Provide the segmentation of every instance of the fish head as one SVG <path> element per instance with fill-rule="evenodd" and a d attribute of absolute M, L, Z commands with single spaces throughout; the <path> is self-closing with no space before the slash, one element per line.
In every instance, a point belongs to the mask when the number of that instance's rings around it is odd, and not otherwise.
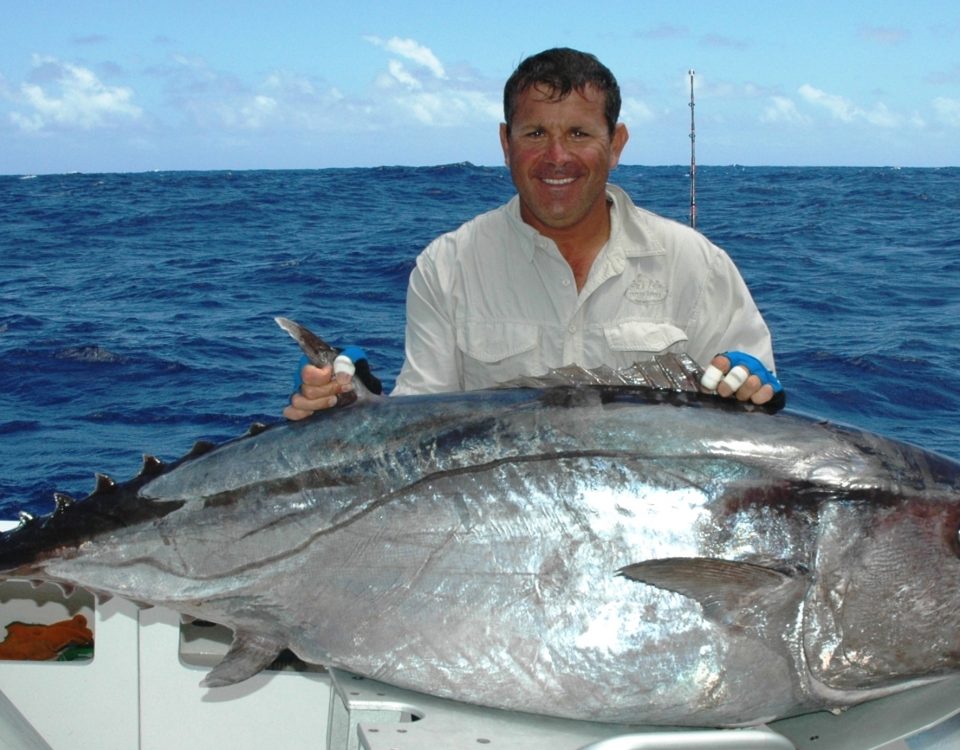
<path fill-rule="evenodd" d="M 872 689 L 931 679 L 960 671 L 960 494 L 936 497 L 925 494 L 893 500 L 892 496 L 830 503 L 822 510 L 817 551 L 816 577 L 804 606 L 804 653 L 813 680 L 834 690 Z"/>

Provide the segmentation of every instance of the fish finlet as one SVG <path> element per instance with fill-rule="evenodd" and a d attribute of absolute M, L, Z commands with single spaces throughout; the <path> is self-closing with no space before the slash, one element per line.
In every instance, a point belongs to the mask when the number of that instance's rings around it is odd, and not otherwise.
<path fill-rule="evenodd" d="M 70 509 L 76 502 L 75 498 L 65 493 L 55 492 L 54 497 L 55 506 L 54 515 L 59 515 Z"/>
<path fill-rule="evenodd" d="M 192 458 L 198 457 L 210 452 L 216 447 L 216 444 L 210 441 L 204 440 L 197 440 L 187 455 L 187 457 Z"/>
<path fill-rule="evenodd" d="M 100 473 L 96 473 L 96 486 L 93 494 L 97 494 L 113 490 L 118 484 L 110 476 Z"/>
<path fill-rule="evenodd" d="M 164 462 L 155 456 L 148 454 L 144 454 L 139 476 L 155 476 L 161 473 L 164 467 Z"/>

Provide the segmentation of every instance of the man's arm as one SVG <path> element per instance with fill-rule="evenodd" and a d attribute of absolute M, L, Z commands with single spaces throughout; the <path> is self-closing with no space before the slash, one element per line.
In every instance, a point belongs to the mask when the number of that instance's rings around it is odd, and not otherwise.
<path fill-rule="evenodd" d="M 403 395 L 461 390 L 455 328 L 447 311 L 449 303 L 441 279 L 441 273 L 432 257 L 425 251 L 418 259 L 408 285 L 406 308 L 405 360 L 392 394 Z M 317 411 L 336 406 L 338 394 L 352 390 L 351 376 L 343 371 L 334 375 L 331 367 L 320 368 L 305 363 L 300 372 L 300 383 L 283 412 L 286 419 L 296 420 L 305 418 Z"/>
<path fill-rule="evenodd" d="M 770 332 L 739 271 L 726 253 L 718 248 L 712 260 L 708 276 L 690 326 L 690 356 L 700 363 L 709 362 L 703 387 L 722 396 L 760 404 L 783 401 L 783 390 L 775 376 L 773 350 Z"/>
<path fill-rule="evenodd" d="M 450 292 L 451 283 L 446 277 L 442 263 L 430 246 L 418 259 L 409 281 L 406 303 L 405 359 L 392 394 L 400 395 L 460 391 L 463 387 Z"/>

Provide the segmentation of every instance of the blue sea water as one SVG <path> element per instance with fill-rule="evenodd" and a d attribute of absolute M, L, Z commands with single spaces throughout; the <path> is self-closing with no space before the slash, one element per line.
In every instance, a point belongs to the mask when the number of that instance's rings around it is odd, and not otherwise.
<path fill-rule="evenodd" d="M 417 253 L 435 236 L 508 199 L 513 191 L 507 170 L 459 164 L 426 168 L 0 176 L 0 517 L 15 517 L 19 509 L 48 513 L 54 489 L 82 496 L 92 489 L 94 471 L 124 479 L 137 472 L 143 452 L 176 459 L 198 439 L 222 440 L 242 433 L 250 422 L 277 420 L 291 388 L 298 351 L 271 319 L 280 314 L 301 321 L 335 344 L 365 346 L 376 370 L 390 386 L 402 361 L 405 285 Z M 698 227 L 737 261 L 772 329 L 780 374 L 793 409 L 868 428 L 960 459 L 960 169 L 750 168 L 732 166 L 698 168 Z M 682 222 L 689 218 L 689 175 L 686 167 L 619 167 L 613 177 L 639 204 Z"/>

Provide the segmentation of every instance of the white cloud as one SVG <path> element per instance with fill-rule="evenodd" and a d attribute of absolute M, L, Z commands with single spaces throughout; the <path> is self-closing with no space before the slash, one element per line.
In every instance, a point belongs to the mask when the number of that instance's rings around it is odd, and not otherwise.
<path fill-rule="evenodd" d="M 890 128 L 894 128 L 898 127 L 904 123 L 904 118 L 900 115 L 890 110 L 885 103 L 880 103 L 876 104 L 871 110 L 862 112 L 862 117 L 871 124 L 881 127 Z"/>
<path fill-rule="evenodd" d="M 772 96 L 760 116 L 761 122 L 769 123 L 804 124 L 809 123 L 809 118 L 801 113 L 793 100 L 786 97 L 778 96 Z"/>
<path fill-rule="evenodd" d="M 865 121 L 878 127 L 893 128 L 903 125 L 905 121 L 902 116 L 892 111 L 883 103 L 879 103 L 869 110 L 861 108 L 851 101 L 842 96 L 831 94 L 807 84 L 803 84 L 799 90 L 800 96 L 809 103 L 824 108 L 834 117 L 845 123 L 849 123 L 859 120 Z"/>
<path fill-rule="evenodd" d="M 938 97 L 933 100 L 933 105 L 939 119 L 947 125 L 953 127 L 960 127 L 960 99 L 955 99 L 944 97 Z"/>
<path fill-rule="evenodd" d="M 403 39 L 395 37 L 385 40 L 375 36 L 368 36 L 364 38 L 369 42 L 390 52 L 413 62 L 420 66 L 427 68 L 436 78 L 441 79 L 447 78 L 444 67 L 431 50 L 412 39 Z"/>
<path fill-rule="evenodd" d="M 701 73 L 695 73 L 695 95 L 697 100 L 706 99 L 729 99 L 733 100 L 754 99 L 764 96 L 769 90 L 750 81 L 742 82 L 716 79 L 707 74 Z M 678 76 L 678 90 L 685 99 L 689 99 L 690 81 L 689 74 L 685 73 L 682 77 Z"/>
<path fill-rule="evenodd" d="M 321 80 L 286 71 L 273 71 L 257 82 L 247 82 L 211 68 L 203 59 L 176 57 L 171 65 L 153 71 L 164 78 L 170 102 L 198 129 L 256 132 L 284 131 L 329 132 L 388 130 L 412 123 L 436 127 L 448 127 L 479 123 L 497 122 L 500 118 L 500 104 L 485 81 L 466 71 L 456 76 L 439 78 L 422 67 L 397 58 L 390 59 L 375 81 L 379 92 L 371 100 L 348 95 Z"/>
<path fill-rule="evenodd" d="M 492 101 L 481 92 L 462 90 L 454 91 L 420 92 L 412 95 L 397 97 L 392 101 L 398 108 L 410 115 L 420 124 L 439 127 L 459 126 L 471 122 L 484 121 L 495 122 L 502 118 L 499 102 Z"/>
<path fill-rule="evenodd" d="M 106 85 L 91 70 L 49 57 L 34 56 L 34 72 L 43 69 L 43 83 L 22 83 L 16 99 L 28 107 L 27 111 L 10 112 L 10 120 L 24 131 L 38 131 L 53 127 L 91 129 L 109 126 L 121 120 L 136 120 L 142 116 L 142 109 L 133 103 L 133 90 L 126 87 Z"/>
<path fill-rule="evenodd" d="M 639 99 L 631 97 L 626 97 L 622 100 L 620 120 L 627 124 L 628 128 L 632 124 L 637 124 L 654 120 L 654 114 L 650 107 L 643 101 Z"/>
<path fill-rule="evenodd" d="M 502 118 L 499 83 L 492 88 L 469 70 L 461 70 L 452 76 L 447 74 L 445 67 L 432 51 L 414 40 L 394 37 L 387 40 L 368 36 L 365 40 L 404 59 L 390 59 L 385 70 L 376 77 L 376 86 L 386 94 L 379 98 L 375 114 L 381 124 L 391 127 L 410 117 L 418 124 L 439 127 L 459 126 L 479 122 L 497 122 Z"/>
<path fill-rule="evenodd" d="M 411 89 L 418 89 L 422 88 L 422 84 L 407 70 L 401 61 L 397 60 L 389 60 L 388 67 L 392 79 Z"/>
<path fill-rule="evenodd" d="M 203 58 L 176 56 L 171 57 L 172 64 L 153 70 L 164 82 L 166 96 L 176 111 L 185 116 L 193 128 L 214 130 L 249 131 L 339 131 L 351 128 L 370 129 L 364 121 L 367 109 L 361 101 L 347 98 L 337 89 L 318 79 L 286 71 L 272 71 L 257 81 L 249 82 L 210 67 Z"/>
<path fill-rule="evenodd" d="M 808 102 L 825 108 L 836 118 L 846 122 L 850 122 L 855 118 L 856 109 L 851 102 L 842 97 L 829 94 L 808 84 L 803 84 L 799 90 L 800 96 Z"/>
<path fill-rule="evenodd" d="M 380 43 L 385 51 L 376 90 L 358 93 L 346 92 L 320 77 L 287 70 L 272 70 L 255 79 L 216 67 L 200 55 L 172 53 L 162 62 L 147 68 L 145 81 L 135 89 L 111 84 L 116 79 L 101 66 L 84 67 L 52 58 L 36 58 L 30 76 L 21 83 L 0 76 L 0 97 L 12 103 L 5 109 L 8 126 L 25 132 L 84 128 L 95 133 L 97 129 L 136 123 L 137 133 L 128 132 L 123 135 L 150 134 L 155 142 L 183 136 L 230 149 L 279 137 L 289 143 L 300 136 L 312 143 L 328 143 L 324 134 L 396 133 L 402 139 L 405 131 L 415 128 L 470 128 L 489 126 L 495 144 L 496 123 L 501 119 L 500 83 L 481 75 L 465 64 L 447 69 L 428 49 L 411 40 L 393 39 Z"/>
<path fill-rule="evenodd" d="M 245 127 L 254 128 L 258 128 L 270 122 L 277 113 L 279 108 L 279 104 L 277 100 L 272 97 L 258 94 L 247 100 L 240 108 L 240 114 L 243 119 Z"/>

